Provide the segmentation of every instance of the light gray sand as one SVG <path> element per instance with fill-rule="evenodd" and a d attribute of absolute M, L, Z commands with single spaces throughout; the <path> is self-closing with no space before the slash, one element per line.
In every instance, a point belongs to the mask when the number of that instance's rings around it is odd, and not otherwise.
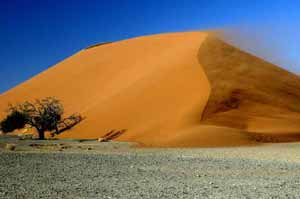
<path fill-rule="evenodd" d="M 185 149 L 143 149 L 129 148 L 133 144 L 112 142 L 108 143 L 100 143 L 95 141 L 79 142 L 70 140 L 66 141 L 17 141 L 13 138 L 0 138 L 0 147 L 4 142 L 17 143 L 17 151 L 12 152 L 0 149 L 0 194 L 0 198 L 124 198 L 132 199 L 137 198 L 259 198 L 300 198 L 300 143 L 268 145 L 256 147 Z M 53 147 L 42 147 L 38 148 L 29 146 L 31 142 L 46 145 L 50 143 Z M 59 152 L 61 146 L 69 146 Z"/>

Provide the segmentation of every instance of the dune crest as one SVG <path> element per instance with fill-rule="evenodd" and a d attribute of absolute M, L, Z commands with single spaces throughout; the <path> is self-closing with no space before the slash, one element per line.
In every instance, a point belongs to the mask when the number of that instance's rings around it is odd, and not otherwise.
<path fill-rule="evenodd" d="M 280 68 L 242 51 L 218 39 L 213 33 L 205 32 L 188 32 L 186 33 L 174 33 L 140 37 L 117 42 L 95 45 L 79 52 L 31 79 L 8 91 L 0 96 L 0 111 L 4 110 L 8 103 L 15 103 L 50 96 L 54 96 L 62 100 L 66 113 L 79 112 L 86 117 L 84 121 L 59 137 L 86 138 L 98 138 L 103 136 L 113 129 L 119 130 L 126 129 L 125 133 L 119 136 L 117 140 L 138 142 L 145 146 L 176 147 L 227 146 L 250 145 L 257 143 L 256 135 L 251 137 L 251 132 L 276 136 L 276 133 L 297 133 L 300 127 L 297 123 L 300 118 L 300 78 Z M 0 112 L 0 118 L 4 116 L 4 112 Z"/>

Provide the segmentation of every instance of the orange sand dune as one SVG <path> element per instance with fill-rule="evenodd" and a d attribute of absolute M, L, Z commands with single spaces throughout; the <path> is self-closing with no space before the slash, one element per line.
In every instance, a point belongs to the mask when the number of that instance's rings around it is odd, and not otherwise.
<path fill-rule="evenodd" d="M 62 100 L 65 107 L 66 115 L 77 111 L 87 118 L 68 132 L 63 133 L 60 137 L 84 138 L 99 138 L 111 130 L 128 129 L 125 133 L 120 136 L 117 140 L 135 141 L 147 146 L 191 147 L 208 146 L 226 146 L 249 145 L 258 142 L 251 135 L 270 133 L 273 137 L 280 134 L 300 132 L 300 106 L 299 100 L 300 94 L 300 78 L 260 59 L 243 52 L 219 39 L 213 33 L 203 32 L 188 32 L 156 35 L 142 37 L 111 43 L 96 45 L 81 51 L 42 73 L 5 93 L 0 96 L 0 110 L 4 110 L 8 103 L 15 103 L 50 96 L 55 96 Z M 0 119 L 5 113 L 1 112 Z"/>

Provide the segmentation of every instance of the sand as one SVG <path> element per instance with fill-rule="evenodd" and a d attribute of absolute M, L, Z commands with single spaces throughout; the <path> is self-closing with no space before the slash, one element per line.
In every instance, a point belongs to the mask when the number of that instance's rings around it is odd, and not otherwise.
<path fill-rule="evenodd" d="M 140 37 L 122 41 L 93 46 L 89 48 L 84 49 L 40 74 L 5 93 L 0 95 L 0 118 L 4 116 L 4 111 L 8 103 L 15 103 L 50 96 L 54 96 L 60 99 L 65 106 L 66 115 L 75 112 L 81 113 L 86 119 L 68 132 L 63 133 L 60 137 L 65 138 L 99 138 L 114 129 L 118 130 L 127 129 L 117 140 L 138 142 L 143 146 L 174 147 L 229 146 L 250 145 L 268 140 L 285 141 L 297 141 L 300 130 L 300 78 L 276 66 L 240 50 L 220 40 L 215 34 L 208 32 L 188 32 L 163 34 Z M 284 133 L 297 135 L 282 139 Z M 257 140 L 257 133 L 262 135 Z"/>

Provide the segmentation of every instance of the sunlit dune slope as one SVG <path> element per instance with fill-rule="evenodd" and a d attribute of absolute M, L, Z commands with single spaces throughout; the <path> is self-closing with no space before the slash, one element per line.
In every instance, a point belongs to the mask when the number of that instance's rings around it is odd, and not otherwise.
<path fill-rule="evenodd" d="M 128 129 L 116 140 L 140 142 L 143 146 L 177 147 L 226 146 L 251 145 L 264 140 L 273 141 L 281 141 L 281 136 L 289 141 L 298 140 L 300 113 L 300 78 L 258 58 L 244 52 L 222 41 L 212 33 L 204 32 L 190 32 L 164 34 L 141 37 L 117 42 L 95 45 L 81 51 L 42 73 L 5 93 L 0 96 L 0 110 L 5 110 L 8 103 L 15 103 L 50 96 L 54 96 L 60 99 L 65 106 L 66 114 L 78 112 L 87 118 L 70 130 L 60 135 L 60 137 L 83 138 L 98 138 L 103 136 L 113 129 L 117 130 Z M 2 111 L 0 117 L 5 116 Z"/>
<path fill-rule="evenodd" d="M 87 118 L 70 132 L 63 133 L 62 137 L 94 138 L 100 137 L 113 129 L 128 129 L 121 140 L 134 139 L 138 135 L 137 141 L 144 135 L 158 135 L 162 137 L 171 136 L 174 132 L 198 124 L 201 119 L 201 115 L 210 93 L 210 86 L 205 74 L 197 59 L 197 55 L 199 47 L 208 34 L 205 33 L 176 33 L 142 37 L 89 48 L 78 53 L 37 76 L 2 95 L 0 105 L 2 111 L 9 102 L 13 103 L 48 96 L 55 96 L 62 100 L 65 106 L 66 113 L 79 112 Z"/>

